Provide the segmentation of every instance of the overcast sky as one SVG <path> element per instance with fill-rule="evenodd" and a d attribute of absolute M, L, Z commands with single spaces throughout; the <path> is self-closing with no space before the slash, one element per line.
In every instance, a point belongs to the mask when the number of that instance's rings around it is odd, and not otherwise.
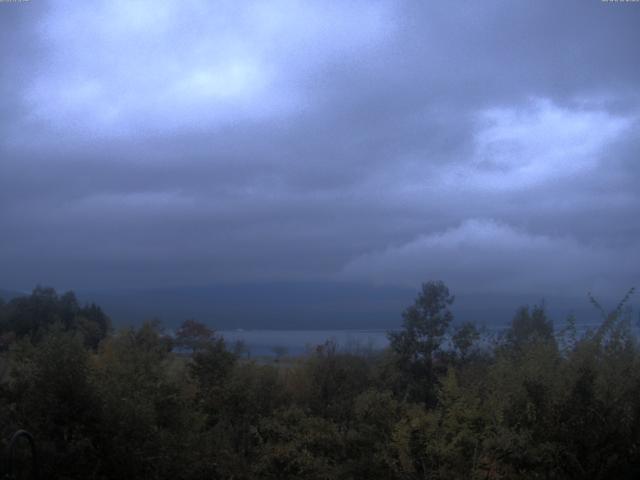
<path fill-rule="evenodd" d="M 444 279 L 455 292 L 622 293 L 640 280 L 640 2 L 564 1 L 232 1 L 110 1 L 100 2 L 33 0 L 0 4 L 0 287 L 29 289 L 39 282 L 60 288 L 145 287 L 262 281 L 337 280 L 414 286 L 427 279 Z"/>

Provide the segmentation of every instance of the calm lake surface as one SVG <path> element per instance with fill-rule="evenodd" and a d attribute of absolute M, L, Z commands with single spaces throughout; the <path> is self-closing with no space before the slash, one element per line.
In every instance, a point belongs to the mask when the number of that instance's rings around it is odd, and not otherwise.
<path fill-rule="evenodd" d="M 217 333 L 223 336 L 231 347 L 238 341 L 243 341 L 253 356 L 274 355 L 274 348 L 285 348 L 288 355 L 299 355 L 316 346 L 330 340 L 335 341 L 340 348 L 353 349 L 363 348 L 380 349 L 385 348 L 388 344 L 385 330 L 222 330 Z"/>
<path fill-rule="evenodd" d="M 388 345 L 387 330 L 383 329 L 372 329 L 370 330 L 221 330 L 217 332 L 228 342 L 230 349 L 237 341 L 242 341 L 248 349 L 251 356 L 275 355 L 275 349 L 285 349 L 287 355 L 300 355 L 329 340 L 335 341 L 340 349 L 354 351 L 372 349 L 383 349 Z M 491 335 L 498 334 L 506 329 L 506 326 L 492 326 L 484 329 L 485 333 Z M 594 323 L 576 325 L 577 331 L 582 334 L 589 329 L 597 328 L 598 324 Z M 556 329 L 559 334 L 565 323 L 556 324 Z M 636 326 L 635 330 L 636 336 L 639 332 Z"/>

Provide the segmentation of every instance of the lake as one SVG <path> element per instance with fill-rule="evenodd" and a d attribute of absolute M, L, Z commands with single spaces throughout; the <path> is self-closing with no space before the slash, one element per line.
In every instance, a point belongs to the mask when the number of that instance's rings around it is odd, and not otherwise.
<path fill-rule="evenodd" d="M 252 356 L 274 355 L 274 347 L 286 349 L 287 355 L 298 355 L 304 353 L 310 348 L 323 343 L 328 340 L 334 340 L 340 348 L 347 348 L 352 350 L 364 348 L 379 349 L 385 348 L 388 344 L 385 330 L 378 330 L 224 330 L 217 332 L 225 338 L 231 348 L 238 341 L 243 341 L 248 348 Z"/>
<path fill-rule="evenodd" d="M 286 350 L 286 355 L 300 355 L 312 348 L 329 340 L 335 341 L 340 349 L 354 351 L 371 349 L 376 350 L 388 347 L 387 330 L 383 329 L 305 330 L 239 330 L 221 330 L 216 332 L 224 337 L 231 349 L 237 341 L 243 341 L 248 349 L 251 356 L 275 355 L 275 348 Z M 600 324 L 596 323 L 583 323 L 576 325 L 578 332 L 583 334 L 586 330 L 595 328 Z M 506 329 L 506 326 L 493 326 L 484 329 L 487 334 L 498 334 Z M 558 322 L 555 327 L 558 333 L 567 325 L 563 322 Z M 638 327 L 634 326 L 635 334 L 639 334 Z"/>

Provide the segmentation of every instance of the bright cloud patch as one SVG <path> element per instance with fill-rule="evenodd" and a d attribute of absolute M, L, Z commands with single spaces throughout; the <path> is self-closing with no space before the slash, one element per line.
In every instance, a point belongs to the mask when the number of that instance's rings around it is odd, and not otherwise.
<path fill-rule="evenodd" d="M 544 99 L 536 99 L 525 107 L 493 108 L 481 112 L 479 116 L 479 128 L 474 138 L 474 154 L 470 161 L 453 169 L 447 174 L 447 181 L 485 190 L 507 191 L 538 186 L 543 183 L 561 180 L 591 172 L 598 165 L 605 147 L 615 140 L 632 125 L 632 119 L 617 116 L 602 110 L 576 108 L 572 109 L 564 108 Z"/>
<path fill-rule="evenodd" d="M 345 7 L 328 6 L 323 2 L 304 3 L 291 0 L 280 0 L 267 5 L 260 2 L 211 2 L 190 0 L 178 2 L 141 1 L 108 1 L 90 5 L 83 2 L 54 3 L 40 31 L 51 51 L 25 96 L 36 118 L 44 120 L 58 130 L 106 135 L 129 134 L 133 131 L 161 130 L 208 125 L 274 115 L 295 109 L 300 100 L 291 75 L 310 70 L 331 58 L 376 44 L 389 24 L 384 19 L 382 4 L 356 3 Z M 357 27 L 347 20 L 357 10 L 359 19 Z"/>

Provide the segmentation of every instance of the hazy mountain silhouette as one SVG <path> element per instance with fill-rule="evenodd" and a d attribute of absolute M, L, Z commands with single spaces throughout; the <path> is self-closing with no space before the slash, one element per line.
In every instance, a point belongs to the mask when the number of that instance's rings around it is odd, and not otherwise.
<path fill-rule="evenodd" d="M 219 329 L 392 329 L 401 325 L 401 313 L 415 298 L 418 290 L 412 288 L 331 282 L 304 282 L 300 283 L 255 283 L 190 287 L 147 289 L 121 289 L 77 291 L 80 300 L 86 302 L 93 301 L 103 307 L 117 325 L 137 324 L 146 319 L 159 318 L 166 326 L 173 327 L 186 318 L 195 318 Z M 506 325 L 512 318 L 518 306 L 538 303 L 543 299 L 537 295 L 457 294 L 454 306 L 455 321 L 469 320 L 492 327 Z M 562 323 L 569 313 L 574 313 L 580 323 L 596 322 L 599 318 L 585 296 L 581 298 L 555 296 L 544 299 L 550 315 L 558 325 Z"/>
<path fill-rule="evenodd" d="M 0 299 L 7 301 L 11 300 L 13 298 L 20 296 L 26 295 L 26 293 L 22 292 L 14 291 L 12 290 L 0 289 Z"/>

